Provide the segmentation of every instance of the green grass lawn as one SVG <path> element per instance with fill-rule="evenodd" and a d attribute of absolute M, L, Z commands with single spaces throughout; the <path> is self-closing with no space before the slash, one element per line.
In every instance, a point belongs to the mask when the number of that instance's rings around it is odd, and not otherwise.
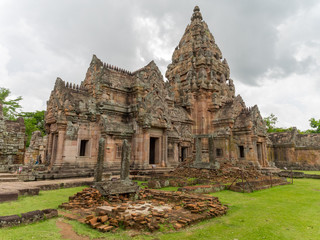
<path fill-rule="evenodd" d="M 240 193 L 228 191 L 224 191 L 211 194 L 220 198 L 224 204 L 230 205 L 227 215 L 200 223 L 177 232 L 170 232 L 168 233 L 160 232 L 150 235 L 139 235 L 132 239 L 192 239 L 196 240 L 207 239 L 232 240 L 236 239 L 241 240 L 257 240 L 261 239 L 274 240 L 280 239 L 297 240 L 316 240 L 320 239 L 320 225 L 319 221 L 320 205 L 320 181 L 316 179 L 294 179 L 294 185 L 280 186 L 252 193 Z M 0 239 L 33 239 L 58 239 L 56 233 L 55 219 L 20 227 L 10 228 L 0 230 Z M 115 235 L 108 233 L 104 235 L 87 227 L 88 226 L 75 222 L 71 222 L 75 230 L 81 234 L 86 234 L 93 238 L 100 238 L 104 236 L 108 239 L 130 239 L 126 232 L 122 231 Z M 4 206 L 0 203 L 0 211 Z M 51 228 L 53 232 L 48 231 Z"/>
<path fill-rule="evenodd" d="M 17 201 L 15 201 L 0 203 L 0 216 L 19 214 L 31 211 L 37 210 L 41 210 L 51 208 L 57 209 L 60 204 L 68 201 L 68 197 L 80 191 L 86 187 L 77 187 L 73 188 L 66 188 L 57 190 L 45 191 L 40 191 L 38 196 L 20 196 Z"/>

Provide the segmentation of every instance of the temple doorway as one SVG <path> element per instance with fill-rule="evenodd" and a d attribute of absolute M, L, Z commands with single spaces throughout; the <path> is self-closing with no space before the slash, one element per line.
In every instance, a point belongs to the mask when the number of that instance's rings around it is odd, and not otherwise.
<path fill-rule="evenodd" d="M 257 143 L 257 155 L 259 163 L 262 164 L 262 144 L 261 143 Z"/>
<path fill-rule="evenodd" d="M 181 162 L 184 162 L 187 156 L 187 152 L 188 148 L 186 147 L 181 147 Z"/>
<path fill-rule="evenodd" d="M 149 147 L 150 145 L 149 152 L 149 164 L 158 164 L 159 162 L 159 138 L 151 137 L 150 138 L 150 143 Z"/>

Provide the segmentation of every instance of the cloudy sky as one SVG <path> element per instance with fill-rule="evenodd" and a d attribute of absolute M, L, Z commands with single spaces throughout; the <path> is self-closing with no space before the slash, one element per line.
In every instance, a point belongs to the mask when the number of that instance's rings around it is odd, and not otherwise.
<path fill-rule="evenodd" d="M 173 52 L 190 20 L 194 6 L 199 5 L 203 16 L 224 56 L 228 61 L 236 88 L 236 92 L 242 96 L 248 106 L 258 105 L 263 117 L 273 113 L 279 118 L 278 126 L 286 127 L 295 126 L 303 130 L 309 128 L 309 120 L 312 116 L 320 120 L 320 1 L 314 0 L 210 0 L 205 1 L 177 0 L 123 0 L 119 1 L 99 0 L 92 1 L 86 0 L 0 0 L 0 87 L 10 88 L 13 96 L 23 96 L 22 106 L 24 111 L 44 110 L 56 78 L 60 77 L 65 81 L 79 83 L 83 80 L 93 53 L 104 62 L 132 71 L 136 70 L 154 60 L 164 74 Z"/>

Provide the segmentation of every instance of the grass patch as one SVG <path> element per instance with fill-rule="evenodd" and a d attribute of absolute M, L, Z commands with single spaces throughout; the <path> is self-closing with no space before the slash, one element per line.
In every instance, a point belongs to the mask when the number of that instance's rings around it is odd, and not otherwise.
<path fill-rule="evenodd" d="M 320 231 L 318 220 L 319 218 L 318 213 L 320 210 L 320 181 L 313 179 L 300 179 L 295 181 L 293 185 L 289 185 L 276 187 L 269 189 L 252 193 L 240 193 L 228 191 L 224 191 L 211 194 L 218 197 L 224 204 L 228 204 L 230 208 L 226 216 L 206 221 L 201 223 L 186 230 L 175 233 L 171 233 L 159 236 L 162 239 L 218 239 L 224 240 L 235 239 L 244 240 L 268 239 L 272 240 L 293 239 L 319 239 Z"/>
<path fill-rule="evenodd" d="M 141 188 L 143 189 L 147 187 L 147 186 L 142 185 L 142 184 L 146 184 L 148 182 L 146 181 L 133 180 L 133 182 L 136 182 L 140 187 Z"/>
<path fill-rule="evenodd" d="M 158 190 L 169 191 L 176 191 L 181 187 L 164 187 L 160 189 L 156 189 Z"/>
<path fill-rule="evenodd" d="M 39 239 L 54 240 L 61 239 L 61 236 L 59 232 L 60 231 L 56 225 L 56 219 L 50 219 L 48 220 L 30 224 L 28 225 L 24 225 L 8 228 L 6 228 L 0 229 L 0 240 L 20 240 Z"/>
<path fill-rule="evenodd" d="M 83 185 L 82 187 L 68 188 L 60 189 L 56 190 L 42 191 L 39 192 L 39 195 L 33 196 L 20 196 L 17 201 L 12 201 L 8 202 L 0 203 L 0 216 L 19 214 L 31 211 L 40 210 L 51 208 L 57 209 L 60 204 L 68 201 L 69 196 L 71 196 L 85 188 Z"/>
<path fill-rule="evenodd" d="M 320 175 L 320 171 L 308 171 L 296 170 L 292 170 L 295 172 L 303 172 L 305 174 L 311 174 L 316 175 Z"/>

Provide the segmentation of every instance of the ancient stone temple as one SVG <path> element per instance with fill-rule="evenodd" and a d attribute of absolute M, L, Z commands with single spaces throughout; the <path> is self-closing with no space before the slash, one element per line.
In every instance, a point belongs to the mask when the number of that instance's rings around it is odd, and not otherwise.
<path fill-rule="evenodd" d="M 23 118 L 20 118 L 16 121 L 6 120 L 3 116 L 2 106 L 0 103 L 0 165 L 8 166 L 14 164 L 23 164 L 25 148 L 25 143 L 26 139 L 25 134 L 25 127 Z"/>
<path fill-rule="evenodd" d="M 207 135 L 210 139 L 210 149 L 213 149 L 215 161 L 224 162 L 239 162 L 264 167 L 268 166 L 266 146 L 266 129 L 257 106 L 247 108 L 241 97 L 235 95 L 235 88 L 230 76 L 229 67 L 201 15 L 199 8 L 195 7 L 190 23 L 187 27 L 181 40 L 173 53 L 172 62 L 168 67 L 166 74 L 168 81 L 164 81 L 163 77 L 156 64 L 152 61 L 146 66 L 134 72 L 129 71 L 104 63 L 94 55 L 91 62 L 84 80 L 78 85 L 67 83 L 58 78 L 47 104 L 47 112 L 45 117 L 48 140 L 46 151 L 46 159 L 53 165 L 69 164 L 82 165 L 96 165 L 98 150 L 98 142 L 101 137 L 105 139 L 105 164 L 110 167 L 120 168 L 121 159 L 121 144 L 125 138 L 131 146 L 131 168 L 140 169 L 147 169 L 155 166 L 160 167 L 173 167 L 195 153 L 194 137 Z M 209 143 L 205 137 L 201 145 L 201 151 L 204 157 L 208 155 Z"/>

